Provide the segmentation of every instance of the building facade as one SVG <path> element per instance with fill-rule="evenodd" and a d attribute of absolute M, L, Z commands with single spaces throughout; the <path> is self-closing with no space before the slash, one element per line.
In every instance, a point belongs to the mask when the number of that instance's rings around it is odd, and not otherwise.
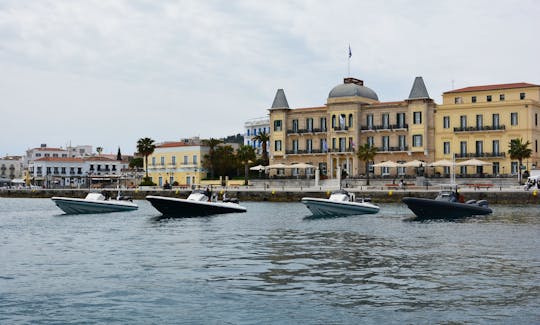
<path fill-rule="evenodd" d="M 412 169 L 401 168 L 393 171 L 387 168 L 382 168 L 378 171 L 373 169 L 372 164 L 388 160 L 399 162 L 418 160 L 429 162 L 435 157 L 434 120 L 435 104 L 428 94 L 422 78 L 418 76 L 414 82 L 408 99 L 396 102 L 379 102 L 377 94 L 372 90 L 364 85 L 363 81 L 355 78 L 345 78 L 344 83 L 336 86 L 330 91 L 326 105 L 319 107 L 290 109 L 283 90 L 278 90 L 270 110 L 270 121 L 271 131 L 270 152 L 271 164 L 280 163 L 306 163 L 314 165 L 320 170 L 321 175 L 331 178 L 337 178 L 336 173 L 345 171 L 348 176 L 362 176 L 369 170 L 378 174 L 411 174 L 417 172 Z M 355 154 L 357 147 L 367 143 L 378 148 L 378 153 L 374 161 L 367 166 Z"/>
<path fill-rule="evenodd" d="M 194 184 L 200 184 L 201 180 L 206 177 L 207 173 L 202 166 L 202 158 L 209 153 L 209 147 L 200 144 L 187 142 L 166 142 L 157 145 L 153 153 L 148 158 L 148 173 L 153 182 L 159 186 L 163 186 L 167 183 L 173 185 L 175 183 L 182 186 L 190 186 Z"/>
<path fill-rule="evenodd" d="M 263 132 L 270 134 L 270 129 L 269 118 L 267 115 L 266 117 L 262 117 L 249 120 L 244 123 L 244 145 L 248 145 L 254 148 L 257 155 L 262 154 L 262 143 L 252 138 Z M 267 149 L 269 145 L 269 142 L 267 142 Z"/>
<path fill-rule="evenodd" d="M 24 167 L 23 169 L 23 161 L 21 156 L 7 156 L 0 159 L 0 179 L 7 179 L 11 180 L 16 179 L 21 179 L 23 176 Z"/>
<path fill-rule="evenodd" d="M 517 174 L 519 169 L 517 161 L 512 161 L 508 154 L 509 144 L 512 139 L 520 138 L 531 143 L 532 157 L 524 161 L 522 169 L 530 170 L 536 168 L 540 157 L 538 143 L 540 136 L 539 118 L 540 112 L 540 86 L 526 83 L 511 83 L 470 87 L 448 91 L 443 94 L 443 104 L 438 106 L 435 118 L 436 132 L 436 159 L 454 159 L 458 162 L 466 159 L 477 158 L 488 162 L 492 164 L 486 167 L 480 166 L 462 167 L 456 170 L 456 174 L 472 174 L 497 176 L 503 174 Z M 446 174 L 450 172 L 448 168 L 438 168 L 438 172 Z"/>

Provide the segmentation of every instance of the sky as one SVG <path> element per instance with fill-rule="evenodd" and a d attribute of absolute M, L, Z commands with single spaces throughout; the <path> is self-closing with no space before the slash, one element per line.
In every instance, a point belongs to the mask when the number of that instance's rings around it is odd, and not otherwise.
<path fill-rule="evenodd" d="M 540 84 L 540 67 L 539 60 L 540 2 L 535 0 L 487 0 L 389 1 L 341 0 L 327 1 L 305 0 L 274 1 L 150 0 L 0 0 L 0 155 L 23 155 L 27 149 L 37 147 L 44 143 L 51 147 L 86 145 L 104 148 L 104 153 L 134 153 L 138 139 L 148 136 L 157 142 L 172 141 L 195 136 L 219 138 L 243 132 L 243 125 L 247 120 L 267 115 L 277 89 L 283 88 L 291 108 L 323 106 L 330 90 L 349 75 L 358 78 L 377 93 L 380 101 L 394 101 L 407 99 L 415 76 L 422 76 L 431 98 L 441 104 L 443 92 L 468 86 L 520 82 Z M 349 45 L 353 54 L 349 61 Z"/>

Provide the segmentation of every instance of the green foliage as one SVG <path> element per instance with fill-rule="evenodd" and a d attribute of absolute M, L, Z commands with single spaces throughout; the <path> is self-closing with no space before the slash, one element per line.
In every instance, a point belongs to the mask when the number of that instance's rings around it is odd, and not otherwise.
<path fill-rule="evenodd" d="M 144 177 L 142 183 L 141 181 L 140 186 L 156 186 L 157 184 L 152 181 L 151 177 Z"/>
<path fill-rule="evenodd" d="M 242 134 L 238 134 L 234 135 L 228 136 L 223 139 L 223 142 L 228 143 L 234 143 L 243 144 L 244 142 L 244 138 Z"/>
<path fill-rule="evenodd" d="M 248 166 L 249 168 L 249 163 L 255 160 L 256 156 L 254 148 L 250 146 L 246 145 L 241 145 L 237 151 L 236 156 L 239 163 L 244 165 L 244 185 L 248 185 L 248 177 L 249 171 Z"/>
<path fill-rule="evenodd" d="M 524 143 L 522 138 L 517 138 L 511 140 L 509 144 L 509 148 L 508 153 L 512 160 L 518 160 L 519 164 L 518 179 L 519 184 L 523 183 L 522 182 L 521 177 L 522 176 L 521 172 L 521 168 L 523 159 L 527 159 L 531 157 L 532 153 L 532 149 L 528 148 L 531 143 L 528 141 Z"/>
<path fill-rule="evenodd" d="M 154 140 L 150 138 L 140 138 L 137 143 L 137 147 L 138 153 L 144 156 L 146 165 L 146 171 L 145 169 L 146 178 L 148 178 L 148 156 L 152 154 L 154 152 L 155 148 Z"/>
<path fill-rule="evenodd" d="M 270 134 L 268 134 L 264 131 L 263 131 L 253 137 L 254 142 L 255 141 L 259 141 L 261 143 L 262 151 L 262 165 L 268 165 L 269 162 L 267 148 L 267 143 L 270 139 Z"/>
<path fill-rule="evenodd" d="M 143 158 L 139 157 L 138 158 L 134 158 L 130 161 L 129 166 L 131 168 L 143 168 L 144 164 Z"/>
<path fill-rule="evenodd" d="M 205 154 L 202 161 L 202 166 L 206 169 L 210 171 L 210 178 L 214 178 L 215 172 L 216 160 L 216 156 L 215 152 L 216 148 L 222 141 L 214 138 L 212 138 L 208 139 L 202 140 L 202 144 L 209 147 L 209 152 L 206 156 Z"/>
<path fill-rule="evenodd" d="M 377 149 L 376 147 L 372 147 L 370 144 L 366 143 L 358 148 L 357 153 L 356 153 L 358 158 L 365 163 L 366 172 L 367 180 L 367 185 L 369 185 L 369 174 L 368 163 L 373 160 L 377 153 Z"/>

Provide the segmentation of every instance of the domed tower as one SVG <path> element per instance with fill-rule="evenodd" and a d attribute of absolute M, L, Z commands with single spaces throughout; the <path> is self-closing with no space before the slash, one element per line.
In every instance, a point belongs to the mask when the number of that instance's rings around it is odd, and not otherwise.
<path fill-rule="evenodd" d="M 336 86 L 331 90 L 328 96 L 328 103 L 334 102 L 349 101 L 371 103 L 378 100 L 377 94 L 371 89 L 365 86 L 364 85 L 363 81 L 355 78 L 344 78 L 344 83 Z"/>

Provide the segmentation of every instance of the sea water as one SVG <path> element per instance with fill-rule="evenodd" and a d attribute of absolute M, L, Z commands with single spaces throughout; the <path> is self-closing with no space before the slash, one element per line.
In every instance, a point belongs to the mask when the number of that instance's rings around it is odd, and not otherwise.
<path fill-rule="evenodd" d="M 492 206 L 494 215 L 466 219 L 456 222 L 422 222 L 406 221 L 413 214 L 402 204 L 382 204 L 379 214 L 336 218 L 313 218 L 302 203 L 243 202 L 249 212 L 187 219 L 160 219 L 157 211 L 146 201 L 138 201 L 138 211 L 89 215 L 65 215 L 48 199 L 20 199 L 0 198 L 0 324 L 62 324 L 67 323 L 134 324 L 407 324 L 449 323 L 454 324 L 536 324 L 540 323 L 540 205 Z"/>

